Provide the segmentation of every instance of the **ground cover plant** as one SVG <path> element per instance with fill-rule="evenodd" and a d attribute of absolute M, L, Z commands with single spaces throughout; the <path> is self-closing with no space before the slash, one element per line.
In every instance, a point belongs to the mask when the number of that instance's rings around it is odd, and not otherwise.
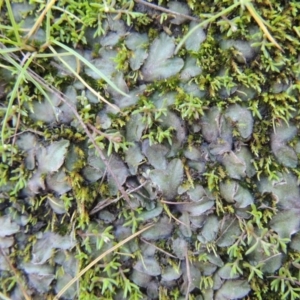
<path fill-rule="evenodd" d="M 85 0 L 15 1 L 0 1 L 0 113 L 1 117 L 0 240 L 0 299 L 300 299 L 300 220 L 299 161 L 300 4 L 296 1 L 202 0 L 146 2 L 142 0 L 89 1 Z"/>

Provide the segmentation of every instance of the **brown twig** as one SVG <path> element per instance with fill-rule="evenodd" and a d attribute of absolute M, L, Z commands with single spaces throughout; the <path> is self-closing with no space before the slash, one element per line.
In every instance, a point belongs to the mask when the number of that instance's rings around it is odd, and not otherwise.
<path fill-rule="evenodd" d="M 16 133 L 10 136 L 9 138 L 13 138 L 13 137 L 21 135 L 25 133 L 26 132 L 31 132 L 38 135 L 43 136 L 44 136 L 44 133 L 43 132 L 32 129 L 26 129 L 22 131 L 23 132 Z"/>
<path fill-rule="evenodd" d="M 299 287 L 300 285 L 300 281 L 294 280 L 294 279 L 281 276 L 267 276 L 267 278 L 272 278 L 276 279 L 285 280 L 293 283 L 294 284 L 298 285 Z"/>
<path fill-rule="evenodd" d="M 13 265 L 10 260 L 5 253 L 2 248 L 0 248 L 0 252 L 3 257 L 4 257 L 8 264 L 16 279 L 16 280 L 20 287 L 21 291 L 23 295 L 26 300 L 30 300 L 31 298 L 27 293 L 24 287 L 24 284 L 21 282 L 20 277 L 17 271 Z"/>
<path fill-rule="evenodd" d="M 101 131 L 94 126 L 88 123 L 86 125 L 92 130 L 102 136 L 103 136 L 110 141 L 115 142 L 122 142 L 122 135 L 121 137 L 120 133 L 116 132 L 112 134 L 109 134 Z"/>
<path fill-rule="evenodd" d="M 143 241 L 145 243 L 150 245 L 154 247 L 159 251 L 160 251 L 168 256 L 172 257 L 176 259 L 177 259 L 179 258 L 162 249 L 156 246 L 156 245 L 149 242 L 142 238 L 140 238 L 142 242 Z"/>
<path fill-rule="evenodd" d="M 147 2 L 143 0 L 135 0 L 135 2 L 136 2 L 143 5 L 147 6 L 153 9 L 161 11 L 169 14 L 172 15 L 178 16 L 192 21 L 200 22 L 201 21 L 197 18 L 187 15 L 179 13 L 163 7 Z"/>
<path fill-rule="evenodd" d="M 107 198 L 98 203 L 90 212 L 89 214 L 92 215 L 96 213 L 104 208 L 109 205 L 113 203 L 115 203 L 119 201 L 124 196 L 121 196 L 114 199 L 108 198 Z M 137 187 L 131 190 L 125 192 L 129 195 L 134 192 L 138 190 L 142 187 L 148 182 L 146 181 Z"/>

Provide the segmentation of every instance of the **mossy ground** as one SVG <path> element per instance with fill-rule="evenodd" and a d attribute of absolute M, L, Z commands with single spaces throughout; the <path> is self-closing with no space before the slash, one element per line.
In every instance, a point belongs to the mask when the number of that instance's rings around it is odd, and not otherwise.
<path fill-rule="evenodd" d="M 300 4 L 296 1 L 179 1 L 159 1 L 158 6 L 149 6 L 142 1 L 2 1 L 0 19 L 1 130 L 0 199 L 0 296 L 4 299 L 53 299 L 73 277 L 97 258 L 102 258 L 87 270 L 61 297 L 71 299 L 300 299 L 299 253 L 300 249 L 299 161 L 300 145 L 299 131 L 300 51 Z M 205 19 L 207 23 L 191 36 L 180 49 L 174 49 L 190 30 Z M 154 226 L 140 234 L 136 234 L 150 224 Z M 181 12 L 174 16 L 168 9 Z"/>

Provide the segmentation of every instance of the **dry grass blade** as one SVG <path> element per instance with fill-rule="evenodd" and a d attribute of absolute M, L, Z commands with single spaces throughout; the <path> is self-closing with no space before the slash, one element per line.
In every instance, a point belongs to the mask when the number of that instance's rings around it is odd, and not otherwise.
<path fill-rule="evenodd" d="M 89 61 L 81 55 L 76 52 L 75 50 L 60 42 L 56 40 L 53 40 L 52 43 L 60 47 L 69 53 L 73 55 L 81 61 L 84 65 L 88 67 L 102 78 L 109 86 L 122 95 L 126 97 L 129 97 L 126 93 L 119 89 L 116 85 L 111 79 L 106 76 L 99 70 Z"/>
<path fill-rule="evenodd" d="M 25 41 L 26 42 L 37 30 L 40 26 L 44 18 L 47 13 L 52 7 L 55 4 L 56 0 L 50 0 L 43 11 L 40 15 L 39 17 L 32 28 L 26 36 Z"/>
<path fill-rule="evenodd" d="M 74 283 L 85 273 L 92 267 L 107 255 L 112 252 L 114 251 L 126 243 L 142 233 L 152 227 L 154 224 L 151 225 L 146 227 L 133 234 L 117 244 L 108 250 L 103 253 L 94 260 L 86 267 L 78 273 L 76 277 L 75 277 L 58 293 L 54 298 L 54 300 L 58 300 L 66 291 L 70 286 Z"/>
<path fill-rule="evenodd" d="M 257 12 L 249 0 L 240 0 L 227 8 L 205 20 L 196 26 L 194 27 L 185 35 L 177 46 L 175 50 L 174 54 L 177 54 L 180 49 L 186 41 L 198 28 L 206 26 L 206 25 L 220 17 L 222 17 L 226 14 L 230 12 L 235 8 L 240 5 L 243 9 L 245 5 L 251 15 L 255 20 L 270 42 L 275 45 L 279 50 L 284 51 L 283 50 L 280 46 L 275 40 L 270 33 L 266 27 L 264 23 L 265 22 Z"/>
<path fill-rule="evenodd" d="M 175 220 L 177 222 L 187 227 L 188 229 L 188 225 L 176 218 L 171 212 L 168 207 L 164 202 L 163 205 L 162 205 L 165 211 L 169 217 L 171 220 L 171 218 Z"/>
<path fill-rule="evenodd" d="M 61 60 L 61 55 L 55 51 L 55 49 L 51 46 L 49 46 L 49 49 L 51 49 L 51 51 L 57 55 L 57 57 L 61 62 L 71 73 L 72 74 L 88 89 L 99 99 L 114 109 L 115 111 L 120 112 L 120 108 L 113 104 L 108 101 L 92 88 L 78 73 L 79 72 L 75 72 L 62 58 Z"/>
<path fill-rule="evenodd" d="M 275 45 L 276 47 L 282 51 L 284 51 L 272 36 L 266 27 L 264 23 L 265 22 L 261 17 L 256 11 L 252 4 L 247 2 L 243 4 L 247 7 L 247 8 L 251 15 L 255 20 L 268 39 L 271 43 Z"/>

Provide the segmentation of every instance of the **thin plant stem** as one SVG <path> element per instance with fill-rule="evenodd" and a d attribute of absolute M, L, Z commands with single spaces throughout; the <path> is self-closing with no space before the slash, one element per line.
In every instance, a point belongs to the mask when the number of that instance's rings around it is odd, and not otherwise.
<path fill-rule="evenodd" d="M 90 211 L 89 215 L 92 215 L 96 213 L 101 210 L 107 206 L 111 205 L 110 204 L 118 202 L 119 200 L 123 198 L 123 196 L 118 197 L 113 199 L 109 198 L 104 199 L 106 200 L 102 200 Z M 129 195 L 137 191 L 144 186 L 147 182 L 146 180 L 145 182 L 140 185 L 137 187 L 133 189 L 125 191 Z"/>
<path fill-rule="evenodd" d="M 179 13 L 171 10 L 154 4 L 141 0 L 135 0 L 135 2 L 136 2 L 143 5 L 147 6 L 153 9 L 157 10 L 173 15 L 177 16 L 193 21 L 199 22 L 201 21 L 197 18 L 184 14 Z"/>
<path fill-rule="evenodd" d="M 5 144 L 5 132 L 6 124 L 10 115 L 10 111 L 12 107 L 14 99 L 16 98 L 19 87 L 22 81 L 24 81 L 26 71 L 32 61 L 34 57 L 34 55 L 31 55 L 29 59 L 26 61 L 25 65 L 20 68 L 20 73 L 18 76 L 13 89 L 10 95 L 7 108 L 3 121 L 1 132 L 1 140 L 2 144 Z"/>
<path fill-rule="evenodd" d="M 53 44 L 55 44 L 60 47 L 67 51 L 69 53 L 75 56 L 93 71 L 107 82 L 114 90 L 118 92 L 124 96 L 128 97 L 128 95 L 121 90 L 106 76 L 100 71 L 90 62 L 81 55 L 76 52 L 76 51 L 60 42 L 55 40 L 52 40 Z"/>
<path fill-rule="evenodd" d="M 60 11 L 68 15 L 69 15 L 73 18 L 77 20 L 78 22 L 83 23 L 83 21 L 75 15 L 72 13 L 64 9 L 57 6 L 53 6 L 52 8 L 56 10 Z"/>
<path fill-rule="evenodd" d="M 105 103 L 110 106 L 115 110 L 118 112 L 120 112 L 120 108 L 113 104 L 108 101 L 91 87 L 80 75 L 76 72 L 62 59 L 61 60 L 60 54 L 56 52 L 54 48 L 51 46 L 49 46 L 49 48 L 62 63 L 62 64 L 66 66 L 70 71 L 80 82 L 84 84 L 84 86 L 92 92 L 96 97 L 100 99 Z"/>
<path fill-rule="evenodd" d="M 10 3 L 10 0 L 5 0 L 6 6 L 8 12 L 9 18 L 11 22 L 17 42 L 18 45 L 21 45 L 21 39 L 19 33 L 19 29 L 14 17 Z"/>
<path fill-rule="evenodd" d="M 175 50 L 175 54 L 179 53 L 178 52 L 189 37 L 197 30 L 203 26 L 204 26 L 215 20 L 220 17 L 228 13 L 240 5 L 240 3 L 236 3 L 223 10 L 219 13 L 211 17 L 206 20 L 195 26 L 185 35 L 177 46 Z"/>
<path fill-rule="evenodd" d="M 25 42 L 35 33 L 40 26 L 46 14 L 52 7 L 55 4 L 56 0 L 50 0 L 43 11 L 40 15 L 39 17 L 32 28 L 28 33 L 25 38 Z"/>
<path fill-rule="evenodd" d="M 209 23 L 226 14 L 230 12 L 237 7 L 240 6 L 243 8 L 245 6 L 248 10 L 259 26 L 271 43 L 275 45 L 279 50 L 284 51 L 283 50 L 275 40 L 269 32 L 264 23 L 265 22 L 256 11 L 252 4 L 251 4 L 249 0 L 240 0 L 232 5 L 204 21 L 194 27 L 185 35 L 177 46 L 174 53 L 177 54 L 178 52 L 189 37 L 198 29 L 205 26 Z"/>
<path fill-rule="evenodd" d="M 66 99 L 64 95 L 54 87 L 46 82 L 45 81 L 44 79 L 37 74 L 31 70 L 29 70 L 29 72 L 32 78 L 33 83 L 39 88 L 43 90 L 41 86 L 41 85 L 46 89 L 51 92 L 54 92 L 62 101 L 68 105 L 70 109 L 74 114 L 76 118 L 79 122 L 82 127 L 95 148 L 106 167 L 108 171 L 109 174 L 111 175 L 115 182 L 124 199 L 126 200 L 130 208 L 131 206 L 129 197 L 119 182 L 119 181 L 110 166 L 105 156 L 100 148 L 95 141 L 92 135 L 89 131 L 86 125 L 81 118 L 76 109 L 74 106 L 69 103 L 72 101 Z"/>
<path fill-rule="evenodd" d="M 142 241 L 147 244 L 152 246 L 158 250 L 159 251 L 160 251 L 168 256 L 172 257 L 173 258 L 177 259 L 179 258 L 166 251 L 158 247 L 154 244 L 149 242 L 142 238 L 141 237 L 141 241 Z"/>
<path fill-rule="evenodd" d="M 276 47 L 282 51 L 284 50 L 280 47 L 280 46 L 275 40 L 269 32 L 264 23 L 266 23 L 265 22 L 257 12 L 251 3 L 245 2 L 247 3 L 244 3 L 246 7 L 259 26 L 266 36 L 270 42 L 276 46 Z"/>
<path fill-rule="evenodd" d="M 192 280 L 191 278 L 190 269 L 189 261 L 188 256 L 188 250 L 186 246 L 185 251 L 185 255 L 186 265 L 187 279 L 188 283 L 187 288 L 187 292 L 185 298 L 185 300 L 188 300 L 189 298 L 189 292 Z"/>
<path fill-rule="evenodd" d="M 4 257 L 15 277 L 17 282 L 19 285 L 21 291 L 24 297 L 24 299 L 29 300 L 31 299 L 27 292 L 25 288 L 25 284 L 23 283 L 21 278 L 17 271 L 13 265 L 10 260 L 2 249 L 3 248 L 0 248 L 0 252 L 3 257 Z M 1 298 L 4 299 L 10 299 L 8 298 Z M 1 293 L 0 296 L 1 297 L 2 297 Z"/>
<path fill-rule="evenodd" d="M 87 266 L 82 270 L 65 286 L 54 298 L 54 300 L 58 300 L 67 290 L 70 286 L 74 283 L 84 274 L 102 259 L 109 254 L 122 246 L 145 231 L 151 228 L 155 224 L 151 224 L 128 237 L 117 244 L 100 255 L 95 259 Z"/>

